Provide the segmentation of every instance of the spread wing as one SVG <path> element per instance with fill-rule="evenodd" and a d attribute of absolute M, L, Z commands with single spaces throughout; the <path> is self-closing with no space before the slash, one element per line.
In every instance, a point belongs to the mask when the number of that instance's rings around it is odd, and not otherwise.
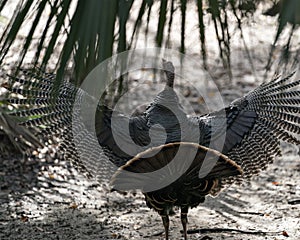
<path fill-rule="evenodd" d="M 292 82 L 291 76 L 281 79 L 276 79 L 259 87 L 244 97 L 235 101 L 228 107 L 220 111 L 204 116 L 188 118 L 182 109 L 172 88 L 165 88 L 150 105 L 145 113 L 137 117 L 127 117 L 101 104 L 82 90 L 67 82 L 63 83 L 59 89 L 55 90 L 53 80 L 55 76 L 47 74 L 35 75 L 29 72 L 24 72 L 25 79 L 14 78 L 15 85 L 10 89 L 12 93 L 22 94 L 23 99 L 11 97 L 8 101 L 21 106 L 31 105 L 33 107 L 15 113 L 19 116 L 25 117 L 24 124 L 31 126 L 43 126 L 42 134 L 62 133 L 62 146 L 66 156 L 78 165 L 97 175 L 112 173 L 134 156 L 150 147 L 172 142 L 184 141 L 189 142 L 197 135 L 195 130 L 200 128 L 200 138 L 196 143 L 214 148 L 214 144 L 226 133 L 223 147 L 220 151 L 241 166 L 244 171 L 244 176 L 249 177 L 263 169 L 268 163 L 272 162 L 275 156 L 280 154 L 279 142 L 282 140 L 299 145 L 300 123 L 300 92 L 299 88 L 300 80 Z M 84 113 L 88 110 L 81 106 L 95 105 L 94 117 Z M 175 110 L 170 112 L 165 107 Z M 128 125 L 128 130 L 123 129 Z"/>
<path fill-rule="evenodd" d="M 236 100 L 230 104 L 230 106 L 221 111 L 212 113 L 206 116 L 197 117 L 201 129 L 210 129 L 210 131 L 206 130 L 202 139 L 204 145 L 208 145 L 207 140 L 217 141 L 219 137 L 217 133 L 212 131 L 212 125 L 218 125 L 221 121 L 222 117 L 225 118 L 226 126 L 226 131 L 225 140 L 222 152 L 241 166 L 244 172 L 243 177 L 248 178 L 262 170 L 275 159 L 273 158 L 281 154 L 280 147 L 280 141 L 282 140 L 296 145 L 300 145 L 300 139 L 298 134 L 300 134 L 300 80 L 296 81 L 291 81 L 292 75 L 281 79 L 278 78 L 268 83 L 263 84 L 243 97 Z M 195 121 L 195 116 L 192 120 Z"/>
<path fill-rule="evenodd" d="M 21 123 L 26 126 L 37 127 L 41 127 L 41 135 L 46 137 L 58 134 L 61 139 L 61 148 L 66 158 L 72 161 L 75 167 L 96 176 L 110 176 L 121 166 L 136 155 L 154 146 L 158 146 L 170 142 L 180 141 L 180 121 L 186 122 L 186 115 L 181 109 L 177 107 L 178 102 L 175 94 L 172 88 L 166 89 L 159 94 L 149 106 L 146 112 L 139 116 L 130 117 L 111 109 L 105 105 L 99 104 L 97 99 L 68 82 L 64 82 L 56 89 L 54 85 L 55 75 L 44 73 L 36 73 L 29 71 L 23 71 L 24 78 L 11 77 L 12 85 L 10 89 L 11 95 L 7 101 L 19 107 L 15 114 L 21 118 Z M 176 105 L 175 109 L 178 109 L 175 114 L 170 111 L 164 105 Z M 177 115 L 181 116 L 181 120 L 177 118 Z M 15 94 L 20 95 L 15 98 Z M 169 102 L 171 98 L 174 102 Z"/>
<path fill-rule="evenodd" d="M 11 93 L 10 98 L 6 101 L 19 107 L 13 115 L 19 116 L 22 125 L 34 127 L 40 127 L 40 135 L 43 137 L 51 137 L 57 135 L 61 138 L 61 148 L 66 158 L 72 161 L 75 166 L 84 171 L 96 176 L 103 175 L 111 176 L 117 168 L 125 163 L 139 152 L 139 151 L 133 147 L 147 145 L 148 141 L 148 128 L 144 116 L 134 117 L 130 118 L 105 106 L 98 103 L 98 99 L 94 98 L 84 91 L 68 82 L 64 82 L 57 90 L 54 85 L 54 81 L 55 75 L 44 73 L 35 73 L 31 71 L 23 71 L 24 78 L 11 77 L 12 85 L 9 89 Z M 130 147 L 132 151 L 133 155 L 131 156 L 118 147 L 115 139 Z M 124 126 L 127 126 L 132 137 L 122 135 Z M 112 117 L 119 124 L 114 124 L 114 131 L 117 135 L 113 136 Z M 88 115 L 92 113 L 95 115 Z"/>

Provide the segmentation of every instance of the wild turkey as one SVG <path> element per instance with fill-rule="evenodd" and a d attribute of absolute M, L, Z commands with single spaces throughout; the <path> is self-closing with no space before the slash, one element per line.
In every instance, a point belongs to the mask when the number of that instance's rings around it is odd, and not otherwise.
<path fill-rule="evenodd" d="M 300 92 L 299 87 L 300 81 L 290 81 L 292 75 L 282 78 L 276 78 L 271 82 L 263 84 L 243 97 L 232 102 L 227 108 L 201 116 L 188 116 L 184 111 L 173 88 L 175 73 L 173 63 L 163 61 L 163 68 L 167 77 L 166 89 L 159 93 L 143 114 L 133 117 L 124 116 L 97 102 L 92 96 L 66 82 L 57 90 L 53 83 L 54 75 L 43 73 L 39 75 L 24 71 L 24 75 L 32 79 L 13 78 L 16 85 L 11 88 L 11 92 L 21 94 L 24 98 L 9 98 L 8 102 L 22 106 L 28 104 L 37 106 L 15 113 L 19 116 L 30 118 L 22 123 L 27 126 L 43 126 L 42 134 L 62 133 L 62 144 L 66 157 L 78 166 L 97 176 L 113 176 L 111 180 L 112 186 L 117 190 L 141 189 L 144 194 L 147 205 L 155 210 L 161 215 L 165 231 L 165 238 L 168 239 L 169 215 L 175 205 L 181 207 L 181 217 L 185 239 L 187 239 L 186 225 L 188 209 L 202 203 L 208 194 L 216 195 L 227 185 L 235 181 L 239 182 L 260 172 L 280 154 L 280 140 L 299 145 L 300 141 L 297 137 L 300 132 Z M 82 109 L 82 104 L 86 107 L 95 104 L 95 122 L 89 122 L 91 115 L 84 114 L 86 109 Z M 124 126 L 129 126 L 128 130 L 124 131 Z"/>

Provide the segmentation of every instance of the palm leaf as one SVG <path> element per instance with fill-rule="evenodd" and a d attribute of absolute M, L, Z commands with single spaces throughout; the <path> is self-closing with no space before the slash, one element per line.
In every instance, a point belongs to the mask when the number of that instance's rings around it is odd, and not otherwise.
<path fill-rule="evenodd" d="M 80 85 L 84 78 L 95 66 L 115 53 L 121 52 L 133 47 L 134 40 L 136 40 L 141 26 L 145 26 L 146 40 L 149 32 L 149 22 L 158 15 L 158 23 L 154 38 L 158 47 L 170 47 L 174 11 L 179 9 L 181 13 L 180 52 L 185 53 L 186 16 L 191 5 L 196 4 L 198 15 L 198 22 L 202 57 L 204 67 L 208 68 L 206 63 L 208 56 L 205 43 L 205 17 L 211 17 L 214 24 L 216 36 L 218 40 L 220 56 L 223 62 L 224 68 L 229 69 L 228 73 L 230 76 L 231 59 L 230 34 L 228 30 L 228 10 L 233 12 L 242 36 L 242 19 L 253 13 L 261 0 L 252 1 L 248 0 L 199 0 L 195 2 L 184 0 L 164 0 L 157 2 L 150 0 L 141 0 L 137 17 L 133 22 L 133 35 L 128 36 L 127 26 L 128 20 L 132 20 L 131 12 L 134 1 L 130 0 L 93 0 L 89 1 L 61 0 L 22 0 L 16 7 L 16 13 L 5 30 L 0 40 L 0 64 L 4 61 L 5 57 L 16 39 L 30 11 L 33 11 L 32 23 L 27 36 L 18 53 L 20 57 L 17 65 L 22 66 L 24 60 L 33 45 L 37 45 L 35 54 L 32 62 L 34 67 L 38 66 L 45 70 L 48 66 L 49 62 L 53 57 L 61 39 L 65 39 L 57 62 L 57 81 L 56 85 L 58 88 L 66 70 L 72 62 L 72 78 L 76 85 Z M 285 18 L 281 18 L 275 42 L 285 25 Z M 45 24 L 36 44 L 37 32 L 37 24 Z M 0 5 L 0 11 L 5 8 L 8 0 L 1 0 Z M 159 4 L 159 11 L 155 14 L 153 4 Z M 203 8 L 206 4 L 209 8 L 208 15 Z M 45 22 L 45 9 L 50 9 Z M 249 60 L 250 55 L 248 50 Z"/>

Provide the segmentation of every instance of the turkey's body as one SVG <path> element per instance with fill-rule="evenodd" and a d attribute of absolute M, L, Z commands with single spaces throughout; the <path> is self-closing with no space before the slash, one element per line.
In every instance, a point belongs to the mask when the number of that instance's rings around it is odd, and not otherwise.
<path fill-rule="evenodd" d="M 53 84 L 46 75 L 41 77 L 36 76 L 36 81 L 20 79 L 15 79 L 21 86 L 10 90 L 24 96 L 24 99 L 8 99 L 12 103 L 21 105 L 28 104 L 35 104 L 36 108 L 17 112 L 21 116 L 36 116 L 23 124 L 31 126 L 45 125 L 43 132 L 49 134 L 59 132 L 63 133 L 63 141 L 62 145 L 68 158 L 77 165 L 95 174 L 110 175 L 114 174 L 111 182 L 115 189 L 128 190 L 132 188 L 141 189 L 145 196 L 146 204 L 155 210 L 161 215 L 165 229 L 166 239 L 168 239 L 169 215 L 172 211 L 173 206 L 179 206 L 181 210 L 181 219 L 184 231 L 184 238 L 187 239 L 186 228 L 188 209 L 196 206 L 204 201 L 207 194 L 215 195 L 227 185 L 237 181 L 241 181 L 258 173 L 274 160 L 275 156 L 280 155 L 280 140 L 299 145 L 300 141 L 297 136 L 300 132 L 300 92 L 299 88 L 300 80 L 291 82 L 291 76 L 281 79 L 276 79 L 257 88 L 242 98 L 238 99 L 222 110 L 201 116 L 187 116 L 184 111 L 173 88 L 175 74 L 173 65 L 169 62 L 164 62 L 163 66 L 167 76 L 167 86 L 154 100 L 142 115 L 129 118 L 102 105 L 97 106 L 95 118 L 96 141 L 90 127 L 81 122 L 80 114 L 76 114 L 75 96 L 84 97 L 91 101 L 95 101 L 85 93 L 66 82 L 52 97 Z M 125 125 L 129 126 L 128 135 L 123 129 Z M 223 138 L 224 143 L 221 149 L 217 147 Z M 82 154 L 82 147 L 87 149 Z M 24 90 L 22 86 L 26 86 L 28 90 Z M 112 124 L 116 119 L 118 124 Z"/>

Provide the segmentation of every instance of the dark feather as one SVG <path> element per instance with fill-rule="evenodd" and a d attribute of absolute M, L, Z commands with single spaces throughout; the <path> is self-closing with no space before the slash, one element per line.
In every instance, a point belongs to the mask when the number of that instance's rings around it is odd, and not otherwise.
<path fill-rule="evenodd" d="M 63 83 L 58 89 L 53 82 L 55 76 L 48 73 L 23 71 L 25 79 L 12 77 L 13 85 L 10 89 L 12 95 L 7 101 L 20 107 L 20 110 L 12 114 L 23 118 L 23 124 L 29 126 L 42 126 L 41 135 L 59 134 L 62 140 L 61 146 L 66 158 L 71 160 L 77 168 L 99 178 L 109 178 L 114 174 L 112 182 L 118 189 L 140 188 L 144 191 L 147 206 L 155 209 L 162 217 L 166 232 L 168 228 L 168 216 L 172 211 L 172 206 L 179 206 L 182 212 L 181 219 L 185 230 L 188 207 L 194 207 L 205 200 L 207 194 L 215 195 L 227 185 L 247 179 L 258 173 L 272 163 L 275 157 L 280 155 L 280 140 L 299 145 L 300 123 L 300 80 L 291 81 L 293 74 L 283 78 L 278 77 L 268 83 L 263 84 L 246 95 L 234 101 L 227 108 L 201 116 L 187 116 L 179 102 L 178 96 L 173 89 L 175 75 L 173 63 L 164 61 L 163 67 L 167 77 L 166 87 L 149 105 L 144 113 L 134 117 L 126 116 L 99 103 L 93 96 L 67 82 Z M 156 183 L 157 190 L 147 191 L 145 183 Z M 95 107 L 94 116 L 85 113 L 83 107 Z M 205 161 L 213 156 L 218 160 L 215 161 Z M 217 145 L 224 139 L 224 143 L 221 147 Z M 15 94 L 24 96 L 18 99 Z M 180 161 L 176 162 L 178 154 Z M 129 172 L 138 174 L 128 175 Z M 183 152 L 179 151 L 181 145 Z"/>

